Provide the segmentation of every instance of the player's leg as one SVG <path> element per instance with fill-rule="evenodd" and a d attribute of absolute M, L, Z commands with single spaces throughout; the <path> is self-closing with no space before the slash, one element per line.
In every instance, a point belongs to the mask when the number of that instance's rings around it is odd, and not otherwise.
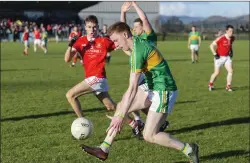
<path fill-rule="evenodd" d="M 192 144 L 184 143 L 174 138 L 169 134 L 164 132 L 160 132 L 159 130 L 161 125 L 165 120 L 167 116 L 171 111 L 176 100 L 176 97 L 177 91 L 172 91 L 168 92 L 164 91 L 154 91 L 154 95 L 152 100 L 152 104 L 150 107 L 149 113 L 148 113 L 147 117 L 143 134 L 145 140 L 151 143 L 154 143 L 159 145 L 176 149 L 180 151 L 181 151 L 193 161 L 198 163 L 198 146 L 194 144 Z"/>
<path fill-rule="evenodd" d="M 116 103 L 113 101 L 108 92 L 101 92 L 97 94 L 96 95 L 96 96 L 104 105 L 107 109 L 108 111 L 112 110 L 115 110 L 116 106 Z"/>
<path fill-rule="evenodd" d="M 68 101 L 71 105 L 73 109 L 78 117 L 83 117 L 83 115 L 81 111 L 81 105 L 78 99 L 79 96 L 89 93 L 94 91 L 93 88 L 91 88 L 85 80 L 81 82 L 76 85 L 67 92 L 66 95 Z"/>
<path fill-rule="evenodd" d="M 28 55 L 28 41 L 26 39 L 24 42 L 24 55 Z"/>
<path fill-rule="evenodd" d="M 34 48 L 34 52 L 37 52 L 37 39 L 34 39 L 34 46 L 33 44 Z"/>
<path fill-rule="evenodd" d="M 41 40 L 41 43 L 39 47 L 43 50 L 45 54 L 47 53 L 46 44 L 47 43 L 43 40 L 42 42 Z"/>
<path fill-rule="evenodd" d="M 227 75 L 227 83 L 226 90 L 228 91 L 232 91 L 231 86 L 232 78 L 233 74 L 233 70 L 232 61 L 230 57 L 227 57 L 227 62 L 226 60 L 225 67 L 226 69 L 228 74 Z"/>
<path fill-rule="evenodd" d="M 214 59 L 214 71 L 211 76 L 210 79 L 208 87 L 209 87 L 209 91 L 212 91 L 214 87 L 214 85 L 213 85 L 216 79 L 220 72 L 220 68 L 223 64 L 221 60 L 221 58 L 219 59 Z"/>
<path fill-rule="evenodd" d="M 194 46 L 192 45 L 190 45 L 191 55 L 191 60 L 193 64 L 195 61 L 195 55 Z"/>
<path fill-rule="evenodd" d="M 113 143 L 114 139 L 117 134 L 118 131 L 114 130 L 114 128 L 111 128 L 108 132 L 102 144 L 98 148 L 86 146 L 87 145 L 81 145 L 81 148 L 86 152 L 102 160 L 106 160 L 108 158 L 108 154 L 112 143 Z M 147 96 L 148 96 L 143 90 L 139 89 L 138 90 L 136 96 L 129 110 L 129 112 L 131 112 L 146 108 L 148 108 L 149 107 L 151 103 L 148 99 Z M 118 109 L 121 103 L 119 103 L 118 102 L 117 107 Z M 119 109 L 115 110 L 118 111 L 119 111 Z"/>
<path fill-rule="evenodd" d="M 199 58 L 199 46 L 197 44 L 194 52 L 195 54 L 195 62 L 198 62 Z"/>

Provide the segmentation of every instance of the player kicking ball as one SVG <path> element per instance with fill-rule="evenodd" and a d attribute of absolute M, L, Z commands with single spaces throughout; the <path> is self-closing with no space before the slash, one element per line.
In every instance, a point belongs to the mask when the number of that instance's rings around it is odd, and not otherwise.
<path fill-rule="evenodd" d="M 148 142 L 175 149 L 181 151 L 194 163 L 199 163 L 198 152 L 198 145 L 194 144 L 184 143 L 174 138 L 167 133 L 159 131 L 161 125 L 173 108 L 177 95 L 177 87 L 166 61 L 161 54 L 158 49 L 147 41 L 136 36 L 132 36 L 129 26 L 125 23 L 121 22 L 117 22 L 110 27 L 108 31 L 110 38 L 115 44 L 120 49 L 131 52 L 130 61 L 131 72 L 130 75 L 129 86 L 118 106 L 110 125 L 107 131 L 107 135 L 100 147 L 90 147 L 85 145 L 81 145 L 82 149 L 89 154 L 94 156 L 102 160 L 106 160 L 108 157 L 109 151 L 115 137 L 121 130 L 126 115 L 130 112 L 143 109 L 147 103 L 152 102 L 149 108 L 149 112 L 148 112 L 143 133 L 144 139 Z M 138 82 L 143 71 L 145 74 L 146 82 L 150 90 L 147 94 L 138 91 Z"/>
<path fill-rule="evenodd" d="M 231 86 L 233 71 L 232 64 L 232 60 L 233 54 L 232 45 L 234 41 L 233 31 L 234 29 L 232 25 L 227 25 L 226 28 L 226 34 L 219 37 L 214 41 L 212 43 L 210 46 L 211 52 L 213 53 L 214 57 L 214 71 L 210 78 L 210 81 L 208 87 L 210 92 L 211 91 L 214 89 L 214 82 L 219 74 L 220 72 L 220 67 L 225 66 L 226 69 L 228 73 L 227 76 L 227 81 L 226 90 L 228 91 L 232 91 Z"/>

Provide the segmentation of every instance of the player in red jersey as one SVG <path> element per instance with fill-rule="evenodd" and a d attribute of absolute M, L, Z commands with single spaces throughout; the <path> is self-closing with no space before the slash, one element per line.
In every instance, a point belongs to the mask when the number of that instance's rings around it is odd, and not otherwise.
<path fill-rule="evenodd" d="M 78 31 L 78 28 L 75 26 L 69 36 L 68 41 L 70 42 L 72 38 L 76 36 L 80 37 L 81 36 Z M 75 65 L 77 61 L 77 59 L 80 59 L 81 64 L 83 62 L 81 56 L 79 55 L 77 54 L 79 53 L 75 54 L 74 58 L 73 56 L 73 61 L 70 66 L 73 67 L 75 67 Z"/>
<path fill-rule="evenodd" d="M 41 37 L 40 30 L 36 27 L 34 27 L 34 33 L 33 31 L 34 37 L 34 52 L 38 51 L 37 50 L 37 46 L 39 46 L 40 48 L 41 44 Z"/>
<path fill-rule="evenodd" d="M 233 70 L 232 65 L 232 60 L 233 54 L 232 45 L 235 39 L 233 35 L 233 31 L 234 29 L 232 25 L 227 25 L 226 28 L 226 34 L 219 37 L 210 45 L 210 48 L 214 56 L 214 72 L 211 76 L 209 84 L 209 91 L 212 91 L 214 87 L 213 88 L 213 84 L 220 71 L 220 67 L 224 65 L 228 73 L 227 76 L 227 81 L 226 90 L 228 91 L 232 91 L 231 86 Z"/>
<path fill-rule="evenodd" d="M 98 27 L 98 21 L 95 15 L 89 15 L 85 20 L 85 29 L 88 35 L 84 36 L 79 37 L 81 38 L 75 37 L 72 38 L 68 48 L 65 53 L 65 62 L 70 62 L 73 56 L 78 52 L 82 56 L 84 64 L 83 65 L 85 72 L 85 79 L 81 82 L 76 85 L 67 92 L 66 96 L 68 100 L 75 112 L 78 117 L 83 117 L 81 110 L 81 106 L 78 97 L 90 93 L 94 93 L 97 98 L 106 106 L 107 110 L 113 110 L 117 107 L 114 101 L 113 101 L 108 93 L 108 85 L 106 77 L 105 66 L 105 60 L 107 53 L 112 51 L 116 48 L 114 44 L 110 39 L 105 37 L 101 37 L 97 35 Z M 139 128 L 135 121 L 128 117 L 128 121 L 129 125 L 133 128 Z"/>
<path fill-rule="evenodd" d="M 23 38 L 24 46 L 24 55 L 28 55 L 29 41 L 29 31 L 27 26 L 25 26 L 22 38 Z"/>

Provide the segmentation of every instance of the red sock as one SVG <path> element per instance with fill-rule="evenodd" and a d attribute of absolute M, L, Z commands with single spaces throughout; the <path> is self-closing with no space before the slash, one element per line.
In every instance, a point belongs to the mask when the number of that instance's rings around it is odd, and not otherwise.
<path fill-rule="evenodd" d="M 74 63 L 78 62 L 77 61 L 77 57 L 74 57 L 73 60 Z"/>
<path fill-rule="evenodd" d="M 226 88 L 231 88 L 231 85 L 227 85 Z"/>
<path fill-rule="evenodd" d="M 135 120 L 130 120 L 129 122 L 129 126 L 133 128 L 134 128 L 138 125 L 137 124 Z"/>
<path fill-rule="evenodd" d="M 213 83 L 211 82 L 209 82 L 209 86 L 212 87 L 213 85 Z"/>

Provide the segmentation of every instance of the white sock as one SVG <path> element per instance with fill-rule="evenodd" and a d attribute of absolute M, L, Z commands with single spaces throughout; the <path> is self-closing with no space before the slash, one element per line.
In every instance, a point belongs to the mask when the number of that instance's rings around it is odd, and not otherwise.
<path fill-rule="evenodd" d="M 183 147 L 182 151 L 187 157 L 188 155 L 188 154 L 192 152 L 192 148 L 191 147 L 188 143 L 184 143 L 184 149 Z"/>
<path fill-rule="evenodd" d="M 117 133 L 118 132 L 113 129 L 115 128 L 111 128 L 107 134 L 107 135 L 104 141 L 101 145 L 100 147 L 102 150 L 103 151 L 106 153 L 108 153 L 110 149 L 112 143 Z"/>

